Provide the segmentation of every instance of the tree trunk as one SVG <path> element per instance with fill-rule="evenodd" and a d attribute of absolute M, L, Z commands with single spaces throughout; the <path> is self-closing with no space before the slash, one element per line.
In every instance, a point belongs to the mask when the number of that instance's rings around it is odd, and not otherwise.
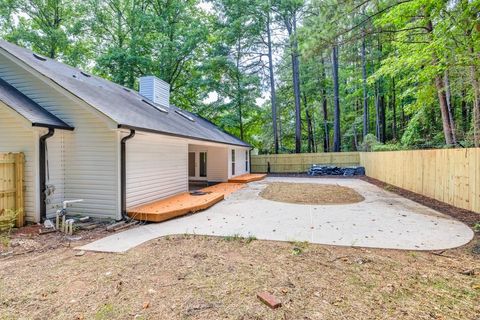
<path fill-rule="evenodd" d="M 475 147 L 480 147 L 480 82 L 478 78 L 475 62 L 472 62 L 471 67 L 470 65 L 471 81 L 472 85 L 474 94 L 474 102 L 472 115 L 473 119 L 474 143 Z M 473 57 L 474 55 L 474 51 L 472 47 L 470 47 L 470 51 Z"/>
<path fill-rule="evenodd" d="M 324 139 L 323 148 L 324 152 L 328 152 L 330 143 L 329 140 L 329 134 L 328 117 L 327 98 L 327 94 L 325 86 L 325 82 L 326 76 L 324 59 L 322 56 L 321 60 L 322 70 L 322 78 L 323 82 L 322 89 L 322 107 L 323 113 L 324 135 Z"/>
<path fill-rule="evenodd" d="M 307 149 L 309 153 L 314 152 L 315 152 L 315 144 L 313 127 L 313 114 L 310 113 L 309 110 L 307 103 L 307 97 L 304 92 L 303 95 L 302 93 L 303 99 L 304 107 L 306 111 L 307 129 L 307 135 L 308 149 Z"/>
<path fill-rule="evenodd" d="M 243 140 L 244 138 L 243 118 L 242 105 L 241 79 L 240 64 L 241 46 L 240 41 L 240 37 L 237 42 L 237 57 L 236 61 L 237 93 L 237 105 L 239 120 L 240 139 Z"/>
<path fill-rule="evenodd" d="M 462 89 L 461 98 L 461 104 L 462 124 L 462 129 L 465 137 L 465 133 L 468 131 L 469 119 L 467 104 L 466 97 L 466 89 L 464 88 Z"/>
<path fill-rule="evenodd" d="M 386 141 L 386 111 L 385 96 L 383 95 L 383 91 L 381 91 L 380 99 L 380 103 L 381 129 L 381 137 L 380 141 L 383 143 L 387 142 Z"/>
<path fill-rule="evenodd" d="M 397 124 L 396 105 L 396 95 L 395 78 L 392 78 L 392 102 L 391 100 L 393 117 L 392 126 L 392 132 L 393 140 L 397 140 Z"/>
<path fill-rule="evenodd" d="M 299 62 L 298 43 L 296 30 L 297 24 L 296 15 L 294 14 L 292 18 L 292 23 L 285 18 L 285 25 L 287 29 L 291 42 L 291 49 L 292 71 L 292 76 L 294 93 L 295 109 L 295 152 L 300 154 L 301 150 L 302 135 L 301 128 L 301 107 L 300 102 L 301 98 L 300 87 Z"/>
<path fill-rule="evenodd" d="M 444 82 L 446 97 L 447 104 L 449 116 L 450 123 L 450 127 L 452 132 L 452 140 L 454 145 L 458 144 L 457 143 L 456 138 L 454 121 L 452 103 L 451 93 L 450 86 L 449 78 L 448 74 L 448 70 L 445 70 L 444 77 Z"/>
<path fill-rule="evenodd" d="M 380 99 L 379 88 L 379 84 L 377 81 L 375 84 L 375 134 L 378 142 L 379 140 L 380 142 Z"/>
<path fill-rule="evenodd" d="M 453 140 L 451 124 L 448 107 L 447 99 L 443 76 L 439 74 L 437 74 L 434 79 L 434 83 L 437 91 L 442 119 L 442 123 L 445 140 L 446 145 L 453 145 Z M 433 24 L 431 20 L 427 18 L 426 23 L 426 28 L 429 34 L 433 34 Z M 432 63 L 434 66 L 438 65 L 438 60 L 434 53 L 432 59 Z"/>
<path fill-rule="evenodd" d="M 445 139 L 445 143 L 448 145 L 453 145 L 453 139 L 451 126 L 451 122 L 449 116 L 447 101 L 445 89 L 443 80 L 441 75 L 437 75 L 435 78 L 435 84 L 440 105 L 444 135 Z"/>
<path fill-rule="evenodd" d="M 312 123 L 310 114 L 307 109 L 306 112 L 307 127 L 308 137 L 308 149 L 307 149 L 309 153 L 314 152 L 313 134 L 312 129 Z"/>
<path fill-rule="evenodd" d="M 366 59 L 365 37 L 365 33 L 363 31 L 362 34 L 362 44 L 361 51 L 362 69 L 363 91 L 363 136 L 367 136 L 369 129 L 369 118 L 368 101 L 367 82 Z"/>
<path fill-rule="evenodd" d="M 379 142 L 385 143 L 385 117 L 384 115 L 385 111 L 382 82 L 382 77 L 376 83 L 376 96 L 375 100 L 376 120 L 376 135 Z M 378 41 L 377 47 L 378 51 L 378 65 L 381 66 L 382 46 L 380 40 L 380 35 L 377 39 Z"/>
<path fill-rule="evenodd" d="M 267 29 L 267 39 L 268 55 L 269 71 L 270 85 L 271 103 L 272 121 L 273 129 L 274 149 L 274 153 L 277 154 L 279 153 L 279 143 L 277 125 L 277 114 L 276 97 L 275 84 L 273 63 L 272 50 L 271 32 L 270 25 L 270 14 L 268 11 L 267 16 L 267 21 L 266 25 Z"/>
<path fill-rule="evenodd" d="M 341 150 L 340 122 L 340 117 L 339 94 L 339 89 L 338 66 L 338 48 L 335 44 L 332 49 L 332 72 L 334 92 L 334 143 L 333 152 L 340 152 Z"/>

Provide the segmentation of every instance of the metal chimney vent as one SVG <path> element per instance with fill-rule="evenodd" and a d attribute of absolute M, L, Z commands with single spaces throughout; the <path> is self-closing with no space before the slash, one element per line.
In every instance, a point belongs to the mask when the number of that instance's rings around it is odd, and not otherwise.
<path fill-rule="evenodd" d="M 151 101 L 164 107 L 169 107 L 170 105 L 169 101 L 170 95 L 170 85 L 164 81 L 154 76 L 145 76 L 139 78 L 139 94 Z"/>

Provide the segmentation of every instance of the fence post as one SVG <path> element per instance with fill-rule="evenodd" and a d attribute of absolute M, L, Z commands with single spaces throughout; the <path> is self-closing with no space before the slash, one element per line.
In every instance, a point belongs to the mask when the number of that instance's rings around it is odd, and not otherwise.
<path fill-rule="evenodd" d="M 24 185 L 23 181 L 24 177 L 24 153 L 16 153 L 15 156 L 15 208 L 17 212 L 16 227 L 20 227 L 24 225 L 25 221 L 24 216 Z"/>

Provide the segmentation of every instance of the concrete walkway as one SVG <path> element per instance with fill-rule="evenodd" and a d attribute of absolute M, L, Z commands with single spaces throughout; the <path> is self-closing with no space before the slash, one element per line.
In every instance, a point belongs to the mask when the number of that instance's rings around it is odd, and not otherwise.
<path fill-rule="evenodd" d="M 232 194 L 222 202 L 202 212 L 161 223 L 145 225 L 109 236 L 79 248 L 83 250 L 111 252 L 124 252 L 147 241 L 163 236 L 178 234 L 190 234 L 224 236 L 240 235 L 245 237 L 254 236 L 258 239 L 285 241 L 307 241 L 312 243 L 349 246 L 417 250 L 437 250 L 457 247 L 467 243 L 473 238 L 473 231 L 464 224 L 436 211 L 358 179 L 286 178 L 276 178 L 272 177 L 258 182 L 250 183 L 247 187 Z M 359 203 L 344 205 L 304 205 L 283 203 L 266 200 L 257 195 L 270 182 L 276 181 L 308 183 L 336 184 L 352 188 L 364 196 L 365 201 Z"/>

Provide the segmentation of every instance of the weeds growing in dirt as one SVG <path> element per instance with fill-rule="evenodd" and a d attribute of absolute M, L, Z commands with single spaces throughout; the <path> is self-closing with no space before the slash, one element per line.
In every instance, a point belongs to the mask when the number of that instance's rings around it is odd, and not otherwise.
<path fill-rule="evenodd" d="M 234 235 L 222 237 L 224 238 L 222 239 L 228 242 L 238 241 L 239 242 L 243 242 L 247 244 L 248 244 L 257 239 L 254 235 L 250 235 L 247 237 L 243 237 L 239 234 L 234 234 Z"/>
<path fill-rule="evenodd" d="M 0 244 L 4 247 L 8 247 L 8 246 L 10 242 L 10 237 L 11 229 L 15 226 L 15 222 L 17 217 L 19 213 L 19 210 L 15 210 L 7 209 L 0 213 Z"/>
<path fill-rule="evenodd" d="M 475 232 L 480 232 L 480 222 L 479 222 L 475 223 L 475 224 L 473 228 Z"/>
<path fill-rule="evenodd" d="M 310 244 L 306 241 L 301 242 L 297 241 L 291 243 L 293 244 L 292 253 L 294 255 L 301 255 L 305 250 L 308 246 Z"/>

